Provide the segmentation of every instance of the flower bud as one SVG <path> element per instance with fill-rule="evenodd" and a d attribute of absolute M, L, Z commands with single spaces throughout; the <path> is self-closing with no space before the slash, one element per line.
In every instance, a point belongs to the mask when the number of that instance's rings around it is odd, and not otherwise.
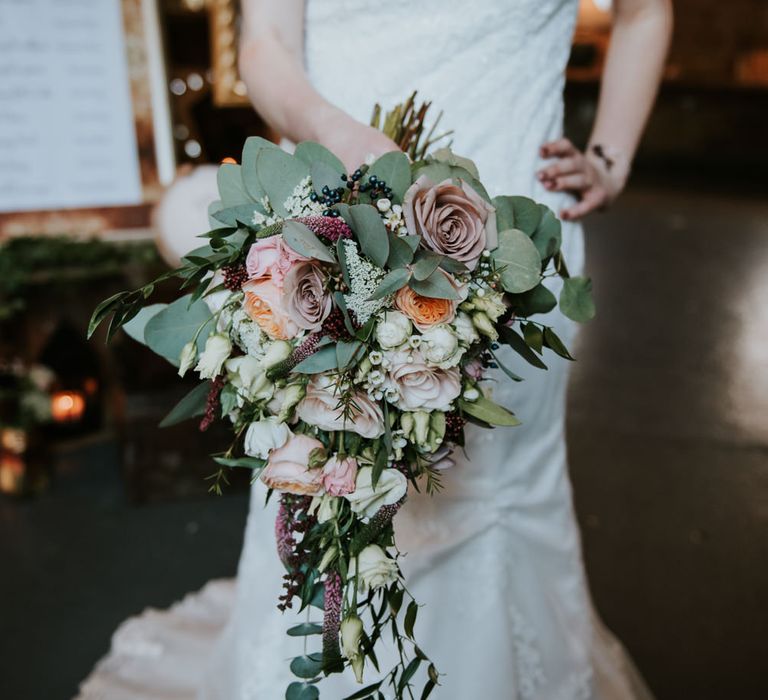
<path fill-rule="evenodd" d="M 479 333 L 494 341 L 498 340 L 498 333 L 487 314 L 483 312 L 474 312 L 472 315 L 472 322 Z"/>
<path fill-rule="evenodd" d="M 430 414 L 425 411 L 416 411 L 413 414 L 415 424 L 414 433 L 416 444 L 420 447 L 428 447 L 428 438 L 430 423 Z"/>
<path fill-rule="evenodd" d="M 180 377 L 184 377 L 186 373 L 193 365 L 197 357 L 197 351 L 196 342 L 190 341 L 183 347 L 179 357 L 179 367 L 178 374 Z"/>

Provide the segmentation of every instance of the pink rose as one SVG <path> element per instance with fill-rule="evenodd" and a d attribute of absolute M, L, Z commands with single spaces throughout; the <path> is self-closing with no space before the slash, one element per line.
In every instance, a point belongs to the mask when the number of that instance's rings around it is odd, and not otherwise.
<path fill-rule="evenodd" d="M 328 460 L 323 469 L 322 485 L 327 493 L 333 496 L 344 496 L 354 491 L 358 466 L 356 459 L 351 457 L 341 458 L 336 454 Z"/>
<path fill-rule="evenodd" d="M 272 279 L 268 278 L 246 282 L 242 287 L 245 294 L 244 309 L 251 319 L 270 337 L 274 339 L 288 340 L 297 336 L 300 330 L 299 326 L 292 320 L 287 309 L 284 304 L 284 300 L 281 290 Z"/>
<path fill-rule="evenodd" d="M 294 323 L 300 328 L 313 332 L 319 331 L 323 322 L 330 312 L 332 307 L 332 298 L 326 287 L 327 277 L 320 267 L 310 262 L 301 262 L 294 265 L 285 277 L 283 284 L 283 293 L 284 301 L 288 314 Z"/>
<path fill-rule="evenodd" d="M 282 235 L 275 235 L 263 239 L 259 239 L 250 247 L 246 259 L 246 269 L 250 279 L 256 279 L 271 278 L 278 288 L 282 288 L 285 277 L 295 264 L 309 260 L 288 246 L 284 241 Z"/>
<path fill-rule="evenodd" d="M 262 472 L 260 478 L 269 488 L 298 495 L 315 495 L 321 490 L 323 475 L 323 470 L 307 468 L 314 450 L 323 450 L 323 445 L 319 440 L 303 434 L 297 434 L 290 438 L 282 447 L 274 449 L 270 452 L 267 465 Z"/>
<path fill-rule="evenodd" d="M 340 431 L 344 430 L 354 432 L 366 438 L 373 439 L 384 434 L 384 421 L 381 407 L 362 392 L 355 392 L 353 404 L 351 407 L 352 415 L 345 420 L 333 380 L 325 375 L 314 375 L 307 387 L 306 397 L 297 406 L 297 414 L 300 419 L 309 424 L 330 431 Z"/>
<path fill-rule="evenodd" d="M 495 208 L 487 202 L 471 187 L 465 182 L 460 180 L 458 185 L 448 179 L 436 185 L 426 176 L 420 176 L 406 192 L 403 201 L 403 215 L 408 229 L 411 233 L 420 235 L 424 246 L 436 252 L 466 264 L 470 270 L 475 268 L 484 250 L 495 248 L 498 244 Z"/>
<path fill-rule="evenodd" d="M 421 410 L 435 410 L 446 411 L 450 410 L 450 403 L 459 396 L 462 389 L 459 368 L 442 369 L 429 366 L 419 352 L 398 351 L 389 355 L 388 383 L 397 393 L 398 398 L 393 403 L 402 410 L 412 411 Z"/>

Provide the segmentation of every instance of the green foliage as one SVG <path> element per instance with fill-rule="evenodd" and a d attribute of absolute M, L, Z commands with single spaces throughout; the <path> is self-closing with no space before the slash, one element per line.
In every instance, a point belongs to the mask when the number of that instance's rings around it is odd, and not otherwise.
<path fill-rule="evenodd" d="M 378 266 L 382 268 L 386 265 L 389 254 L 389 239 L 386 228 L 379 213 L 373 206 L 364 204 L 350 206 L 349 212 L 354 230 L 357 235 L 362 252 L 367 256 Z"/>
<path fill-rule="evenodd" d="M 335 263 L 335 258 L 331 252 L 307 226 L 297 221 L 287 220 L 282 225 L 283 241 L 295 251 L 304 256 L 309 258 L 313 258 L 324 262 Z"/>
<path fill-rule="evenodd" d="M 285 207 L 285 202 L 293 193 L 302 180 L 310 175 L 309 167 L 301 160 L 292 156 L 279 148 L 262 148 L 256 157 L 256 173 L 261 187 L 266 194 L 274 211 L 282 217 L 288 217 L 289 213 Z"/>
<path fill-rule="evenodd" d="M 389 232 L 390 248 L 389 255 L 387 261 L 387 266 L 391 269 L 402 268 L 411 263 L 414 257 L 414 249 L 411 244 L 407 239 L 417 237 L 401 237 Z M 418 246 L 418 239 L 416 243 Z"/>
<path fill-rule="evenodd" d="M 516 229 L 508 229 L 499 232 L 499 243 L 497 248 L 492 252 L 492 256 L 500 275 L 503 288 L 509 293 L 522 293 L 534 288 L 541 280 L 541 259 L 539 253 L 529 237 L 523 231 Z"/>
<path fill-rule="evenodd" d="M 185 395 L 167 415 L 163 419 L 159 425 L 159 427 L 163 428 L 172 426 L 191 418 L 202 415 L 205 412 L 207 397 L 210 391 L 211 383 L 207 381 L 198 385 Z"/>
<path fill-rule="evenodd" d="M 393 151 L 384 154 L 375 161 L 368 170 L 368 176 L 374 175 L 380 180 L 384 180 L 393 191 L 392 200 L 396 203 L 402 203 L 405 192 L 411 184 L 411 167 L 407 157 L 403 152 Z"/>
<path fill-rule="evenodd" d="M 223 208 L 229 208 L 238 206 L 252 202 L 259 198 L 256 193 L 250 194 L 246 189 L 243 178 L 242 166 L 228 163 L 220 165 L 217 174 L 217 181 L 220 201 Z"/>
<path fill-rule="evenodd" d="M 435 269 L 430 275 L 423 280 L 418 280 L 414 277 L 409 282 L 409 286 L 418 294 L 429 297 L 442 299 L 457 300 L 460 298 L 457 291 L 441 270 Z"/>
<path fill-rule="evenodd" d="M 322 625 L 318 623 L 304 622 L 293 626 L 287 630 L 287 635 L 294 637 L 299 637 L 322 634 Z"/>
<path fill-rule="evenodd" d="M 335 345 L 331 344 L 322 347 L 313 354 L 299 363 L 294 367 L 293 371 L 297 373 L 312 374 L 329 371 L 338 368 L 338 360 Z"/>
<path fill-rule="evenodd" d="M 476 400 L 471 402 L 464 399 L 459 399 L 458 403 L 461 410 L 470 416 L 489 425 L 504 426 L 516 426 L 521 423 L 511 412 L 488 399 L 482 396 Z"/>
<path fill-rule="evenodd" d="M 538 368 L 546 370 L 547 366 L 543 362 L 531 348 L 529 343 L 514 330 L 506 326 L 499 327 L 500 341 L 508 345 L 525 360 L 532 365 Z"/>
<path fill-rule="evenodd" d="M 159 303 L 144 307 L 129 321 L 123 327 L 124 332 L 138 342 L 146 345 L 145 334 L 146 325 L 149 320 L 162 310 L 166 308 L 169 304 Z"/>
<path fill-rule="evenodd" d="M 144 333 L 147 346 L 175 366 L 179 367 L 179 359 L 181 351 L 185 344 L 193 338 L 200 328 L 205 329 L 198 334 L 197 340 L 198 350 L 202 352 L 207 335 L 205 326 L 210 324 L 213 317 L 208 307 L 201 299 L 191 303 L 191 295 L 185 295 L 172 303 L 155 315 L 147 322 Z"/>
<path fill-rule="evenodd" d="M 411 274 L 406 268 L 402 267 L 390 271 L 383 277 L 379 285 L 370 298 L 371 300 L 380 299 L 393 294 L 407 284 L 411 278 Z"/>
<path fill-rule="evenodd" d="M 595 306 L 592 294 L 592 282 L 590 278 L 582 276 L 565 278 L 560 296 L 560 309 L 564 315 L 573 320 L 582 323 L 590 321 L 595 315 Z"/>
<path fill-rule="evenodd" d="M 341 175 L 346 173 L 346 169 L 341 161 L 329 150 L 316 142 L 304 141 L 297 145 L 294 152 L 294 156 L 301 160 L 309 166 L 320 163 L 337 173 L 337 185 Z"/>
<path fill-rule="evenodd" d="M 243 188 L 249 197 L 240 201 L 246 202 L 250 199 L 260 202 L 266 194 L 261 184 L 257 171 L 257 160 L 258 156 L 262 151 L 272 149 L 278 149 L 277 145 L 267 140 L 260 137 L 250 137 L 245 141 L 242 157 L 242 169 L 241 176 Z"/>

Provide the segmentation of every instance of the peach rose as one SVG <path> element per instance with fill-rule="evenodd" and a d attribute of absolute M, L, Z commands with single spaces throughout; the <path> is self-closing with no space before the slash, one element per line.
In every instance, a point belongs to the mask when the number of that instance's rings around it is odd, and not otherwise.
<path fill-rule="evenodd" d="M 462 180 L 456 185 L 451 178 L 436 185 L 426 176 L 420 176 L 406 192 L 403 201 L 403 214 L 408 231 L 421 236 L 423 245 L 429 249 L 463 263 L 471 270 L 475 268 L 484 250 L 495 248 L 498 244 L 495 208 L 481 197 L 475 190 Z"/>
<path fill-rule="evenodd" d="M 355 484 L 358 467 L 357 460 L 351 457 L 340 458 L 339 455 L 333 455 L 328 461 L 323 468 L 322 484 L 326 492 L 333 496 L 343 496 L 352 493 L 355 489 Z"/>
<path fill-rule="evenodd" d="M 450 404 L 461 394 L 461 380 L 458 368 L 443 369 L 429 366 L 420 352 L 397 351 L 389 355 L 388 384 L 397 394 L 397 399 L 393 403 L 403 411 L 428 411 L 433 410 L 446 411 L 450 410 Z"/>
<path fill-rule="evenodd" d="M 404 286 L 396 293 L 394 301 L 395 307 L 411 319 L 416 327 L 421 331 L 438 324 L 451 322 L 455 316 L 458 305 L 466 295 L 466 288 L 460 285 L 446 272 L 442 271 L 460 296 L 460 300 L 452 300 L 435 298 L 420 295 L 408 286 Z"/>
<path fill-rule="evenodd" d="M 274 281 L 269 278 L 258 280 L 252 280 L 243 285 L 243 290 L 245 294 L 244 308 L 249 317 L 270 337 L 274 339 L 287 340 L 296 337 L 300 330 L 299 326 L 292 320 L 284 304 L 284 299 L 281 290 Z"/>
<path fill-rule="evenodd" d="M 282 235 L 275 235 L 263 239 L 259 239 L 250 247 L 246 259 L 246 268 L 250 280 L 270 278 L 281 289 L 285 277 L 295 264 L 309 260 L 288 246 L 284 241 Z"/>
<path fill-rule="evenodd" d="M 260 478 L 269 488 L 298 495 L 315 495 L 321 490 L 323 473 L 323 469 L 309 469 L 308 466 L 314 450 L 323 450 L 323 445 L 319 440 L 303 434 L 298 434 L 289 438 L 284 445 L 270 452 L 267 465 L 262 472 Z"/>
<path fill-rule="evenodd" d="M 384 434 L 384 422 L 382 408 L 363 392 L 355 392 L 351 418 L 345 420 L 339 402 L 334 381 L 325 375 L 314 375 L 307 387 L 306 397 L 297 406 L 297 414 L 300 419 L 323 430 L 338 431 L 347 430 L 358 434 L 365 438 L 374 439 Z"/>

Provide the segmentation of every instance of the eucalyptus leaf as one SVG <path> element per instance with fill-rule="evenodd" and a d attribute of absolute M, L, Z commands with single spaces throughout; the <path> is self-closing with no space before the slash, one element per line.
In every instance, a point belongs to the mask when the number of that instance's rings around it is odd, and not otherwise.
<path fill-rule="evenodd" d="M 402 151 L 391 151 L 380 156 L 371 166 L 367 172 L 368 176 L 374 175 L 380 180 L 385 181 L 387 186 L 393 190 L 392 200 L 397 203 L 402 203 L 405 193 L 411 184 L 411 167 L 407 156 Z"/>
<path fill-rule="evenodd" d="M 451 166 L 457 166 L 461 167 L 471 174 L 475 178 L 479 179 L 479 173 L 476 165 L 471 159 L 456 155 L 449 147 L 443 147 L 436 150 L 430 154 L 430 159 L 439 162 L 445 163 Z"/>
<path fill-rule="evenodd" d="M 350 206 L 350 213 L 353 223 L 352 227 L 356 234 L 363 253 L 367 256 L 378 266 L 382 268 L 386 265 L 389 253 L 389 240 L 386 228 L 377 209 L 372 206 L 364 204 Z"/>
<path fill-rule="evenodd" d="M 563 282 L 563 287 L 560 294 L 560 309 L 565 316 L 577 322 L 583 323 L 592 320 L 595 315 L 595 306 L 592 294 L 592 282 L 590 278 L 581 276 L 567 278 Z"/>
<path fill-rule="evenodd" d="M 345 370 L 357 363 L 362 357 L 362 352 L 364 345 L 361 341 L 357 340 L 351 341 L 338 341 L 335 346 L 336 347 L 337 365 L 339 370 Z"/>
<path fill-rule="evenodd" d="M 285 700 L 317 700 L 320 696 L 320 692 L 317 685 L 305 682 L 292 682 L 287 688 L 285 696 Z"/>
<path fill-rule="evenodd" d="M 329 189 L 334 190 L 343 184 L 337 171 L 327 164 L 321 161 L 317 161 L 310 165 L 310 174 L 313 188 L 317 194 L 321 194 L 324 187 L 327 186 Z"/>
<path fill-rule="evenodd" d="M 146 324 L 144 334 L 147 346 L 152 350 L 166 359 L 174 366 L 178 366 L 180 353 L 185 344 L 191 340 L 200 327 L 204 329 L 199 333 L 197 343 L 199 352 L 203 350 L 208 334 L 205 330 L 212 330 L 213 317 L 208 307 L 204 301 L 198 300 L 190 305 L 191 295 L 186 295 L 176 300 L 151 318 Z"/>
<path fill-rule="evenodd" d="M 529 346 L 524 338 L 511 328 L 503 325 L 500 329 L 500 341 L 506 344 L 511 348 L 530 364 L 538 368 L 546 370 L 547 366 Z"/>
<path fill-rule="evenodd" d="M 296 365 L 293 369 L 294 372 L 306 374 L 315 374 L 337 369 L 338 363 L 335 345 L 331 344 L 322 347 L 313 354 Z"/>
<path fill-rule="evenodd" d="M 292 156 L 279 148 L 262 148 L 256 158 L 256 171 L 260 185 L 266 194 L 273 209 L 278 215 L 287 218 L 290 214 L 286 208 L 285 203 L 303 179 L 310 175 L 309 167 L 301 160 Z"/>
<path fill-rule="evenodd" d="M 512 296 L 511 305 L 518 315 L 525 317 L 537 314 L 545 314 L 554 309 L 557 305 L 557 300 L 553 293 L 546 287 L 542 284 L 539 285 L 525 293 Z"/>
<path fill-rule="evenodd" d="M 519 196 L 499 196 L 494 198 L 493 203 L 496 207 L 497 223 L 499 230 L 514 228 L 522 231 L 529 236 L 533 235 L 542 217 L 543 209 L 540 205 L 530 198 Z"/>
<path fill-rule="evenodd" d="M 526 323 L 522 325 L 523 336 L 527 345 L 540 354 L 542 353 L 543 347 L 543 332 L 540 327 L 532 323 Z"/>
<path fill-rule="evenodd" d="M 490 425 L 505 426 L 516 426 L 521 423 L 511 412 L 501 406 L 481 395 L 477 400 L 471 402 L 463 399 L 458 400 L 459 406 L 463 412 L 481 421 Z"/>
<path fill-rule="evenodd" d="M 146 345 L 146 341 L 144 335 L 147 322 L 155 315 L 168 306 L 168 304 L 160 303 L 144 306 L 132 319 L 123 325 L 123 329 L 130 337 L 138 342 Z"/>
<path fill-rule="evenodd" d="M 219 222 L 224 224 L 229 227 L 237 227 L 242 224 L 248 226 L 253 226 L 254 213 L 258 212 L 264 214 L 264 208 L 258 203 L 253 202 L 246 204 L 242 204 L 235 206 L 223 208 L 213 214 L 213 217 Z"/>
<path fill-rule="evenodd" d="M 553 256 L 559 251 L 562 243 L 561 223 L 550 209 L 542 205 L 539 205 L 541 216 L 540 220 L 531 238 L 538 250 L 541 258 L 544 260 Z"/>
<path fill-rule="evenodd" d="M 337 173 L 337 181 L 340 181 L 340 176 L 346 172 L 346 168 L 338 157 L 334 155 L 331 151 L 318 143 L 310 141 L 303 141 L 298 144 L 294 151 L 294 156 L 305 162 L 310 167 L 315 163 L 322 163 L 330 168 Z"/>
<path fill-rule="evenodd" d="M 191 418 L 204 414 L 206 406 L 208 394 L 210 393 L 211 383 L 207 381 L 198 385 L 185 395 L 167 415 L 163 419 L 158 426 L 163 428 L 172 426 Z"/>
<path fill-rule="evenodd" d="M 389 255 L 387 261 L 387 266 L 391 269 L 400 268 L 404 267 L 412 262 L 414 256 L 414 252 L 409 243 L 405 241 L 403 237 L 398 236 L 389 232 L 390 248 Z"/>
<path fill-rule="evenodd" d="M 500 275 L 502 286 L 508 293 L 520 293 L 530 290 L 539 284 L 541 280 L 541 259 L 537 249 L 529 237 L 523 231 L 516 229 L 508 229 L 499 232 L 499 243 L 492 255 Z"/>
<path fill-rule="evenodd" d="M 283 241 L 291 248 L 298 253 L 306 257 L 316 259 L 325 262 L 334 263 L 335 259 L 327 246 L 323 244 L 317 236 L 305 225 L 297 221 L 292 220 L 288 220 L 283 223 L 282 231 L 283 235 Z"/>
<path fill-rule="evenodd" d="M 421 236 L 415 235 L 406 235 L 398 238 L 405 242 L 411 249 L 414 254 L 417 251 L 421 243 Z"/>
<path fill-rule="evenodd" d="M 222 228 L 222 224 L 219 220 L 215 218 L 215 214 L 225 208 L 221 200 L 215 200 L 209 204 L 207 209 L 208 215 L 208 220 L 209 226 L 213 229 Z"/>
<path fill-rule="evenodd" d="M 409 285 L 418 295 L 435 298 L 453 300 L 458 300 L 460 296 L 452 284 L 441 270 L 436 269 L 431 275 L 424 280 L 417 280 L 412 278 L 409 282 Z"/>
<path fill-rule="evenodd" d="M 220 200 L 224 208 L 241 205 L 253 201 L 246 189 L 243 180 L 241 166 L 233 164 L 221 164 L 217 172 L 217 182 Z"/>
<path fill-rule="evenodd" d="M 413 275 L 416 280 L 422 281 L 430 277 L 441 264 L 445 257 L 430 251 L 422 250 L 416 256 L 413 268 Z"/>
<path fill-rule="evenodd" d="M 287 635 L 294 637 L 316 635 L 322 634 L 322 625 L 317 623 L 305 622 L 293 626 L 287 630 Z"/>
<path fill-rule="evenodd" d="M 382 279 L 379 285 L 369 299 L 372 300 L 381 299 L 394 293 L 406 285 L 409 281 L 411 277 L 411 273 L 405 268 L 397 268 L 387 273 Z"/>
<path fill-rule="evenodd" d="M 291 661 L 290 668 L 291 672 L 300 678 L 313 678 L 319 675 L 322 670 L 322 659 L 320 654 L 312 654 L 310 655 L 304 655 L 296 657 Z"/>
<path fill-rule="evenodd" d="M 242 157 L 242 180 L 245 190 L 252 199 L 260 202 L 266 194 L 260 182 L 257 172 L 257 159 L 259 154 L 264 150 L 279 150 L 278 146 L 272 142 L 257 136 L 246 138 L 243 150 Z M 233 205 L 238 202 L 232 202 Z"/>

